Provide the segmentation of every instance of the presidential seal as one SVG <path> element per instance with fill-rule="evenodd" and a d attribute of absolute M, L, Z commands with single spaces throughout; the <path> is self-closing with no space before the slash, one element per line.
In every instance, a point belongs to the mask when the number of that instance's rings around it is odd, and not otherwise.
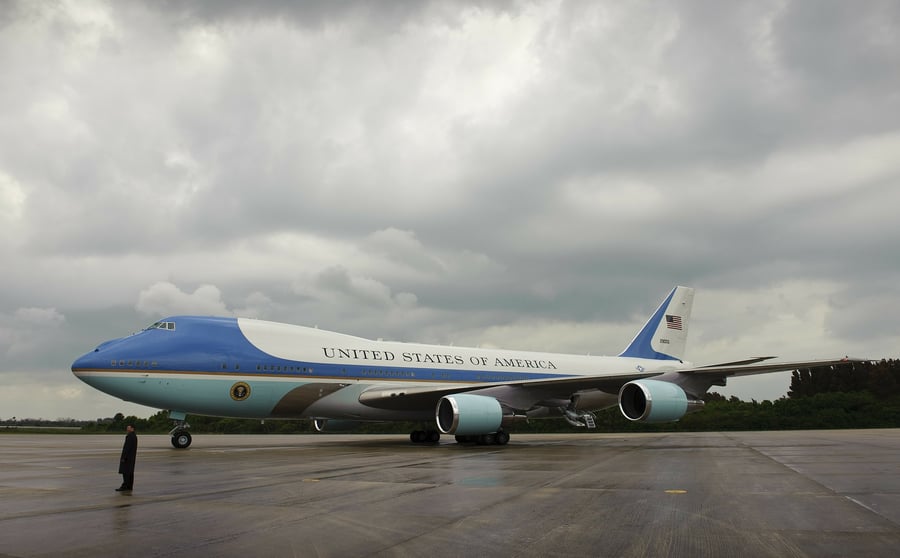
<path fill-rule="evenodd" d="M 251 390 L 250 386 L 244 382 L 237 382 L 231 387 L 230 392 L 231 398 L 236 401 L 242 401 L 248 398 L 250 394 Z"/>

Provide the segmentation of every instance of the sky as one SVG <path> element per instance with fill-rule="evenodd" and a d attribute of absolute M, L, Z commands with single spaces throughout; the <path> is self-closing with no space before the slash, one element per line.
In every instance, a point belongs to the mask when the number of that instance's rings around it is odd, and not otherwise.
<path fill-rule="evenodd" d="M 673 285 L 697 288 L 686 359 L 702 365 L 768 354 L 794 360 L 849 355 L 875 359 L 900 357 L 900 4 L 894 1 L 620 2 L 241 2 L 0 1 L 0 418 L 94 419 L 121 412 L 145 418 L 156 412 L 95 391 L 70 374 L 71 362 L 104 340 L 130 334 L 167 315 L 196 313 L 259 318 L 400 341 L 596 354 L 620 353 Z M 720 393 L 756 400 L 781 398 L 789 387 L 789 372 L 730 380 Z"/>

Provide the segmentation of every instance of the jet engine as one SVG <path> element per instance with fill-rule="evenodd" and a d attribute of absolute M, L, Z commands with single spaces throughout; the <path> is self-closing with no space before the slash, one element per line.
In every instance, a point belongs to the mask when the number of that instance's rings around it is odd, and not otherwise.
<path fill-rule="evenodd" d="M 455 394 L 442 397 L 436 408 L 436 422 L 441 433 L 462 436 L 494 433 L 500 429 L 504 418 L 500 403 L 492 397 L 470 394 Z"/>
<path fill-rule="evenodd" d="M 681 387 L 673 383 L 656 380 L 637 380 L 626 383 L 619 392 L 619 407 L 623 415 L 631 421 L 643 421 L 648 423 L 677 421 L 687 413 L 699 410 L 705 404 L 702 400 L 690 398 Z"/>

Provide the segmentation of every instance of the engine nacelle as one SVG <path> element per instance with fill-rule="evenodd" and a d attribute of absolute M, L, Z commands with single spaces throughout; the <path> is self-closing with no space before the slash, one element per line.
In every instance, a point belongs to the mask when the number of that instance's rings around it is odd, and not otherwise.
<path fill-rule="evenodd" d="M 673 383 L 655 380 L 637 380 L 626 383 L 619 392 L 619 407 L 623 415 L 630 420 L 634 421 L 655 422 L 670 422 L 679 420 L 688 412 L 698 410 L 704 405 L 703 401 L 689 398 L 682 388 Z"/>
<path fill-rule="evenodd" d="M 470 394 L 456 394 L 442 397 L 436 408 L 436 422 L 441 433 L 460 435 L 460 436 L 486 434 L 497 432 L 500 428 L 503 421 L 503 411 L 499 402 L 492 397 Z"/>
<path fill-rule="evenodd" d="M 347 432 L 355 430 L 363 424 L 361 421 L 345 420 L 323 419 L 319 418 L 313 420 L 314 429 L 318 432 Z"/>

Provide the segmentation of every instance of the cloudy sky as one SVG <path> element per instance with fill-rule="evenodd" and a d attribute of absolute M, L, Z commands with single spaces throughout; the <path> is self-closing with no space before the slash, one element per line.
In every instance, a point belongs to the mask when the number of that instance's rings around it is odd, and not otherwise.
<path fill-rule="evenodd" d="M 86 418 L 155 412 L 94 391 L 71 376 L 70 363 L 101 341 L 133 332 L 167 315 L 189 313 L 248 316 L 395 340 L 598 354 L 618 354 L 667 292 L 677 283 L 697 287 L 688 357 L 699 365 L 770 353 L 787 358 L 900 357 L 900 5 L 896 2 L 471 2 L 36 2 L 0 1 L 0 417 Z M 785 394 L 790 377 L 780 374 L 733 380 L 723 392 L 747 399 L 773 399 Z"/>

